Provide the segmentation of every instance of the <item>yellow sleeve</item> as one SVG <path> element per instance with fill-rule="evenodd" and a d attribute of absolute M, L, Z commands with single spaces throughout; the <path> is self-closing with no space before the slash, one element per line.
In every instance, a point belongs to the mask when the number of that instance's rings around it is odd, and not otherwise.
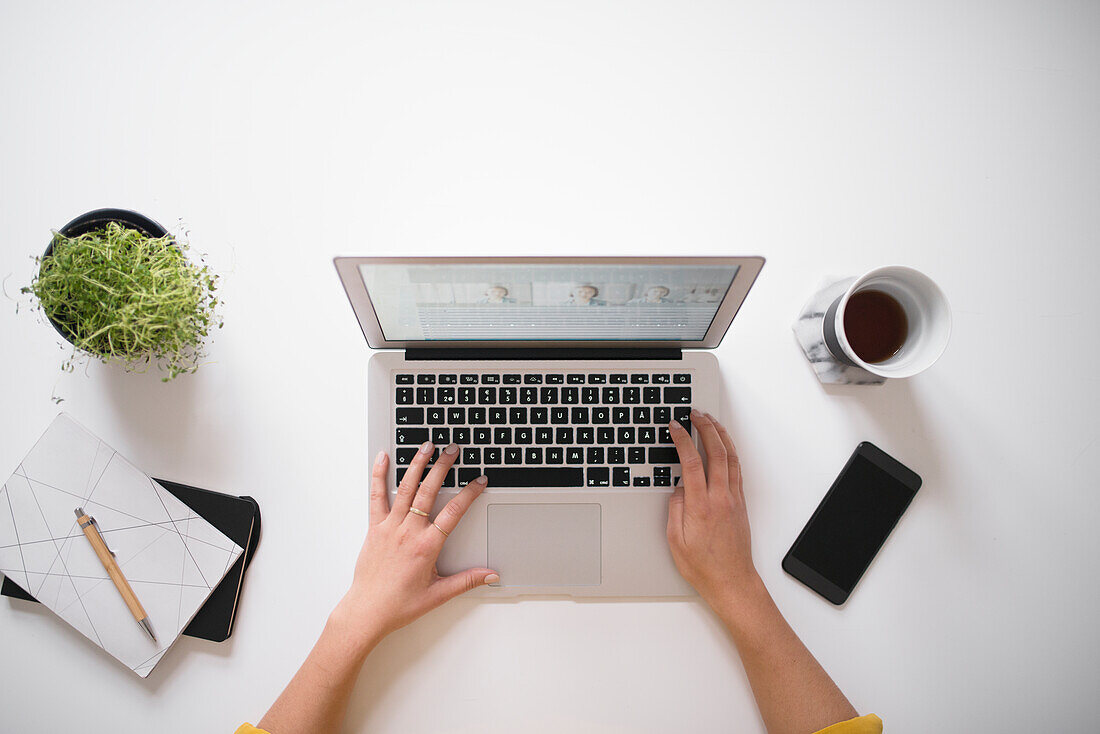
<path fill-rule="evenodd" d="M 881 734 L 883 730 L 882 720 L 876 715 L 872 714 L 863 716 L 832 725 L 815 733 L 818 734 Z M 243 734 L 241 731 L 237 734 Z"/>
<path fill-rule="evenodd" d="M 235 734 L 269 734 L 266 731 L 253 726 L 248 723 L 244 723 L 236 730 Z"/>

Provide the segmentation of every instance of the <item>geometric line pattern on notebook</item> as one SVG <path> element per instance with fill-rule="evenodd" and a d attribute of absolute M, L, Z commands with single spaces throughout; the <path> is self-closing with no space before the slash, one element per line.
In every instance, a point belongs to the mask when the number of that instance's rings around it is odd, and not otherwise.
<path fill-rule="evenodd" d="M 139 675 L 147 676 L 183 631 L 243 550 L 156 482 L 64 413 L 58 415 L 0 490 L 0 571 L 88 638 Z M 158 641 L 151 640 L 139 627 L 76 522 L 75 507 L 81 507 L 94 518 L 107 545 L 148 614 Z"/>

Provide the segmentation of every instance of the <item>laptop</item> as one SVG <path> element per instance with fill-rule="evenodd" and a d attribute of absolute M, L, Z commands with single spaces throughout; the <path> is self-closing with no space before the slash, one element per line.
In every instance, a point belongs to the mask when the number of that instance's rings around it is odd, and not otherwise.
<path fill-rule="evenodd" d="M 437 565 L 443 575 L 474 566 L 494 568 L 501 582 L 471 592 L 480 596 L 561 595 L 581 597 L 693 595 L 676 570 L 666 540 L 667 502 L 681 472 L 667 426 L 674 419 L 689 427 L 692 406 L 719 414 L 720 381 L 716 358 L 708 351 L 719 344 L 764 264 L 762 257 L 493 257 L 449 258 L 337 257 L 335 266 L 373 355 L 368 366 L 368 456 L 384 450 L 390 454 L 390 500 L 416 449 L 427 439 L 441 449 L 453 441 L 461 447 L 458 460 L 445 479 L 435 513 L 468 482 L 485 473 L 489 485 L 449 537 Z"/>

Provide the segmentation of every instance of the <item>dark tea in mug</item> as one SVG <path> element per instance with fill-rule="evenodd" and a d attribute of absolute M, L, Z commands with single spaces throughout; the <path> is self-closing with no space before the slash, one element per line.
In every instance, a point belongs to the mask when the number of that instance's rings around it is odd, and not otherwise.
<path fill-rule="evenodd" d="M 883 362 L 898 353 L 908 336 L 908 321 L 904 308 L 894 297 L 880 290 L 868 289 L 851 295 L 844 309 L 843 323 L 845 336 L 853 351 L 865 362 L 872 364 Z"/>

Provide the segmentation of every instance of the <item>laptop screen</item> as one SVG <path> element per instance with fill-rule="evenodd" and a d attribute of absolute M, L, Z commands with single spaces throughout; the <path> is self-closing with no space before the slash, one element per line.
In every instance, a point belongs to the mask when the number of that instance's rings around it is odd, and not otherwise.
<path fill-rule="evenodd" d="M 558 261 L 551 263 L 449 263 L 445 264 L 373 263 L 360 265 L 359 270 L 386 341 L 703 341 L 740 267 L 733 265 L 686 264 L 600 264 Z"/>

